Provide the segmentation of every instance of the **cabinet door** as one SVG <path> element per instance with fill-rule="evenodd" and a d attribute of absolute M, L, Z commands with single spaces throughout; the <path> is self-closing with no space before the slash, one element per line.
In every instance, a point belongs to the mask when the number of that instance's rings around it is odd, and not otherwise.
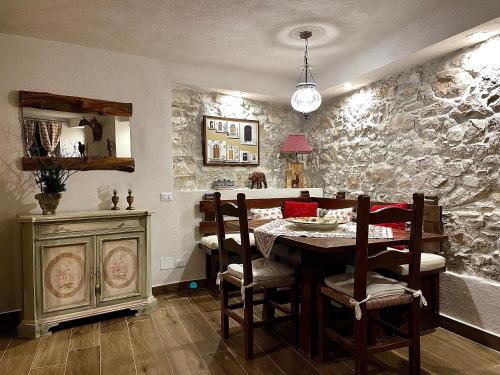
<path fill-rule="evenodd" d="M 94 301 L 91 280 L 91 266 L 93 262 L 93 237 L 88 237 L 60 240 L 46 240 L 38 242 L 37 247 L 38 276 L 37 290 L 39 311 L 43 314 L 49 314 L 53 312 L 72 309 L 76 311 L 93 307 Z"/>
<path fill-rule="evenodd" d="M 96 288 L 98 303 L 104 303 L 108 301 L 115 301 L 118 299 L 134 299 L 134 297 L 141 296 L 143 282 L 142 278 L 144 274 L 141 269 L 144 264 L 144 233 L 139 233 L 97 236 L 98 270 L 98 275 Z"/>

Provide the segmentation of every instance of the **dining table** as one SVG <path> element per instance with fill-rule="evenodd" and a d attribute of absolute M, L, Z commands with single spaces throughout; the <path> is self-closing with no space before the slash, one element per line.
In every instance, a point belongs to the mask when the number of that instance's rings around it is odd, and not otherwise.
<path fill-rule="evenodd" d="M 308 356 L 316 355 L 318 328 L 318 285 L 328 266 L 353 264 L 355 251 L 356 238 L 333 237 L 323 238 L 288 236 L 278 236 L 274 242 L 286 245 L 292 250 L 299 253 L 298 276 L 302 291 L 301 295 L 299 344 L 299 348 Z M 387 247 L 408 244 L 410 231 L 394 229 L 392 238 L 377 238 L 369 239 L 368 244 L 369 251 L 378 251 Z M 422 239 L 423 243 L 440 242 L 447 240 L 446 234 L 423 232 Z M 249 220 L 248 225 L 251 232 L 259 227 L 272 221 L 273 220 Z M 235 230 L 239 228 L 238 221 L 231 221 L 226 224 Z"/>

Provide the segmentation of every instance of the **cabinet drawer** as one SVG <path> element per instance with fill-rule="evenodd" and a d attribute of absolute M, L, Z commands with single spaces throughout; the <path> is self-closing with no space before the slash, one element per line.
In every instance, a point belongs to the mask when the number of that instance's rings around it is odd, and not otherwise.
<path fill-rule="evenodd" d="M 105 221 L 89 221 L 67 222 L 44 224 L 37 226 L 37 234 L 42 236 L 65 233 L 86 232 L 90 232 L 123 229 L 127 228 L 134 229 L 139 229 L 143 226 L 140 218 L 130 218 L 126 219 Z"/>

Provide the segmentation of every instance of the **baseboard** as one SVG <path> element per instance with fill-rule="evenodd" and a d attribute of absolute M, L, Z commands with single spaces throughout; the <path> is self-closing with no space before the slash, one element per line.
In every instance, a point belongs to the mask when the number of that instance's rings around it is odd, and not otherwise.
<path fill-rule="evenodd" d="M 201 279 L 197 280 L 183 281 L 179 282 L 170 284 L 156 286 L 152 287 L 152 292 L 154 296 L 190 290 L 198 289 L 202 289 L 206 288 L 206 284 L 205 279 Z M 196 283 L 196 288 L 192 287 L 192 283 Z"/>
<path fill-rule="evenodd" d="M 480 329 L 474 326 L 472 326 L 460 321 L 444 315 L 439 315 L 439 325 L 444 328 L 459 335 L 481 344 L 489 347 L 497 351 L 500 351 L 500 337 L 489 332 Z"/>

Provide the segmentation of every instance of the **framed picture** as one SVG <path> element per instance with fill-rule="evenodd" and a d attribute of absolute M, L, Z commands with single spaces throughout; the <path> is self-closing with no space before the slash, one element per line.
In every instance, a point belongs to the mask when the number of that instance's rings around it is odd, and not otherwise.
<path fill-rule="evenodd" d="M 216 121 L 215 124 L 215 129 L 217 133 L 227 133 L 227 122 L 223 121 Z"/>
<path fill-rule="evenodd" d="M 228 122 L 227 133 L 228 138 L 233 139 L 239 139 L 240 137 L 240 124 L 237 122 Z"/>
<path fill-rule="evenodd" d="M 252 166 L 259 165 L 260 161 L 259 128 L 259 122 L 254 120 L 216 117 L 212 116 L 204 116 L 202 128 L 203 134 L 203 155 L 204 165 L 226 165 L 230 166 L 243 165 Z"/>
<path fill-rule="evenodd" d="M 251 159 L 251 155 L 250 152 L 246 151 L 242 151 L 240 154 L 240 162 L 243 163 L 250 163 Z"/>
<path fill-rule="evenodd" d="M 243 145 L 257 145 L 258 133 L 258 124 L 248 122 L 246 123 L 240 123 L 240 143 Z"/>

